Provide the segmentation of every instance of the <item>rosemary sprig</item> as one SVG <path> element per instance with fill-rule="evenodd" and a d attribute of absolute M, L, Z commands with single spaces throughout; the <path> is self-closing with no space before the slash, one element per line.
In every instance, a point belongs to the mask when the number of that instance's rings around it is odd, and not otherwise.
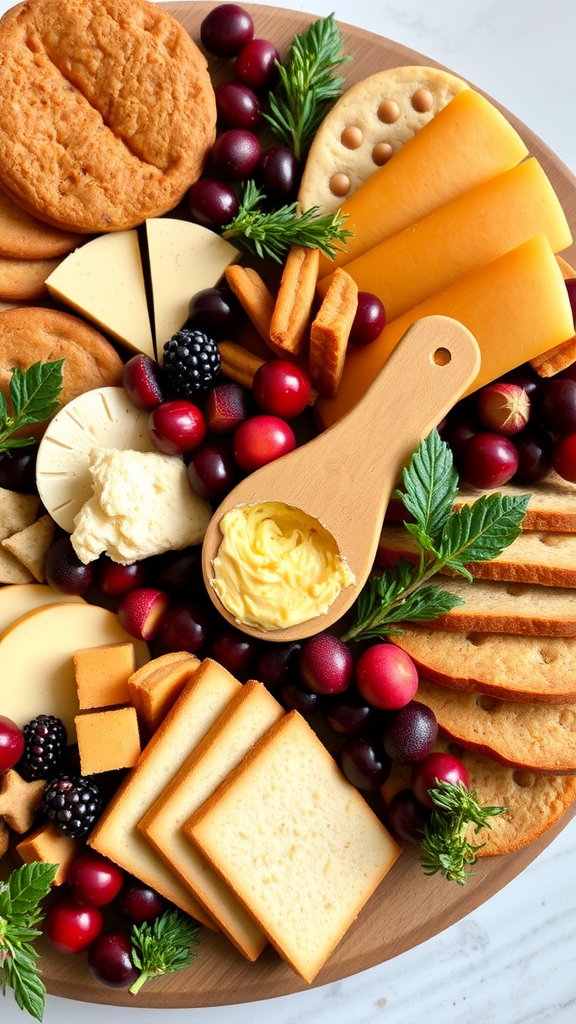
<path fill-rule="evenodd" d="M 195 957 L 192 947 L 197 944 L 198 926 L 194 920 L 180 910 L 174 908 L 166 911 L 151 924 L 145 923 L 139 926 L 133 926 L 131 938 L 132 946 L 132 958 L 140 974 L 129 990 L 131 994 L 136 995 L 147 981 L 186 968 L 194 961 Z"/>
<path fill-rule="evenodd" d="M 453 510 L 458 487 L 458 478 L 448 446 L 434 430 L 420 445 L 403 475 L 404 492 L 399 493 L 404 505 L 416 521 L 404 524 L 418 545 L 419 557 L 416 566 L 404 560 L 381 576 L 371 578 L 359 596 L 354 623 L 341 639 L 345 641 L 399 635 L 398 622 L 428 622 L 464 603 L 460 598 L 427 581 L 446 567 L 471 581 L 473 577 L 465 564 L 494 559 L 519 536 L 530 495 L 504 496 L 498 493 L 482 496 L 472 504 Z"/>
<path fill-rule="evenodd" d="M 343 40 L 333 13 L 325 18 L 315 21 L 303 35 L 296 35 L 284 64 L 277 63 L 280 79 L 279 87 L 269 95 L 270 113 L 264 115 L 276 136 L 292 149 L 297 159 L 302 160 L 311 141 L 326 112 L 328 103 L 340 96 L 345 78 L 334 76 L 334 70 L 351 58 L 342 54 Z"/>
<path fill-rule="evenodd" d="M 467 877 L 478 858 L 478 852 L 485 844 L 475 844 L 466 838 L 471 824 L 475 835 L 483 828 L 491 828 L 490 818 L 507 812 L 507 808 L 502 806 L 480 806 L 476 790 L 469 791 L 462 782 L 456 784 L 436 779 L 437 786 L 428 791 L 435 805 L 429 822 L 425 825 L 421 844 L 423 852 L 421 861 L 425 874 L 432 875 L 439 873 L 448 880 L 464 886 Z"/>
<path fill-rule="evenodd" d="M 238 243 L 253 254 L 262 258 L 269 257 L 281 263 L 292 245 L 319 249 L 333 260 L 339 243 L 344 243 L 351 233 L 343 228 L 344 219 L 340 215 L 340 211 L 326 215 L 319 215 L 317 207 L 313 207 L 298 215 L 296 203 L 285 205 L 269 212 L 263 212 L 258 207 L 264 197 L 264 192 L 256 186 L 253 180 L 249 179 L 244 187 L 239 211 L 232 221 L 224 227 L 222 234 L 224 238 Z"/>

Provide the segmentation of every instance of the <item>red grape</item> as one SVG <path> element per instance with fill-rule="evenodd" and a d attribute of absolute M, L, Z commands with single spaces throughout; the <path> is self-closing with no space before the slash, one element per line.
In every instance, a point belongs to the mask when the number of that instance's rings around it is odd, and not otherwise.
<path fill-rule="evenodd" d="M 242 423 L 235 432 L 233 442 L 234 456 L 239 465 L 247 472 L 252 472 L 259 468 L 292 451 L 296 446 L 295 436 L 289 425 L 283 420 L 277 417 L 263 414 L 249 418 Z"/>
<path fill-rule="evenodd" d="M 368 292 L 359 292 L 357 308 L 350 333 L 349 342 L 356 345 L 365 345 L 375 340 L 385 327 L 386 320 L 384 306 L 378 297 Z"/>
<path fill-rule="evenodd" d="M 55 539 L 49 549 L 45 561 L 45 572 L 46 580 L 53 589 L 64 594 L 78 596 L 84 594 L 92 582 L 95 569 L 94 563 L 83 564 L 74 551 L 69 535 Z"/>
<path fill-rule="evenodd" d="M 220 228 L 232 221 L 237 214 L 239 209 L 238 199 L 230 186 L 222 182 L 206 178 L 202 178 L 192 185 L 188 192 L 188 204 L 191 215 L 196 222 L 208 228 Z"/>
<path fill-rule="evenodd" d="M 518 455 L 514 446 L 509 439 L 501 435 L 493 433 L 479 433 L 469 438 L 462 447 L 459 461 L 464 479 L 472 486 L 483 489 L 495 488 L 508 482 L 514 475 L 518 468 Z"/>
<path fill-rule="evenodd" d="M 0 775 L 13 767 L 20 759 L 24 751 L 24 737 L 22 732 L 18 726 L 12 720 L 6 716 L 0 715 Z"/>
<path fill-rule="evenodd" d="M 47 916 L 45 926 L 45 934 L 52 946 L 60 952 L 71 954 L 78 953 L 88 948 L 101 931 L 104 923 L 103 915 L 99 909 L 80 906 L 69 897 L 61 897 L 52 907 Z"/>
<path fill-rule="evenodd" d="M 261 153 L 260 145 L 256 137 L 252 132 L 242 129 L 231 129 L 218 136 L 213 146 L 211 156 L 212 162 L 217 171 L 229 178 L 236 180 L 247 178 L 252 174 L 258 163 Z"/>
<path fill-rule="evenodd" d="M 356 668 L 356 683 L 359 691 L 373 706 L 387 710 L 394 710 L 403 707 L 413 699 L 418 686 L 418 673 L 413 661 L 403 650 L 393 644 L 381 643 L 369 647 L 359 658 Z"/>
<path fill-rule="evenodd" d="M 527 425 L 530 414 L 530 399 L 525 390 L 517 384 L 497 382 L 481 389 L 478 401 L 478 414 L 482 424 L 490 430 L 509 436 L 516 434 Z"/>
<path fill-rule="evenodd" d="M 448 752 L 432 752 L 423 760 L 414 765 L 411 776 L 411 786 L 416 797 L 423 805 L 433 809 L 435 805 L 428 791 L 437 787 L 437 781 L 450 783 L 455 785 L 462 782 L 465 787 L 469 789 L 469 778 L 467 770 L 461 760 Z"/>
<path fill-rule="evenodd" d="M 325 695 L 340 693 L 348 688 L 352 681 L 354 669 L 352 656 L 347 645 L 333 635 L 325 633 L 316 635 L 305 641 L 299 655 L 299 670 L 302 681 L 314 692 Z"/>
<path fill-rule="evenodd" d="M 196 405 L 183 399 L 177 399 L 160 404 L 151 414 L 149 422 L 150 436 L 156 447 L 162 452 L 169 455 L 178 455 L 192 450 L 198 446 L 204 438 L 206 431 L 206 422 L 202 413 Z"/>
<path fill-rule="evenodd" d="M 200 35 L 202 44 L 208 52 L 216 56 L 227 57 L 235 56 L 252 39 L 254 30 L 253 21 L 249 13 L 238 5 L 231 3 L 225 3 L 213 8 L 203 20 L 200 27 Z"/>
<path fill-rule="evenodd" d="M 279 359 L 272 359 L 263 363 L 256 372 L 252 387 L 256 404 L 265 412 L 289 420 L 301 414 L 307 406 L 311 392 L 311 383 L 308 374 L 297 365 L 289 360 Z"/>
<path fill-rule="evenodd" d="M 124 872 L 111 861 L 95 852 L 88 851 L 75 859 L 70 867 L 68 875 L 68 882 L 72 896 L 79 905 L 86 907 L 101 907 L 106 905 L 116 898 L 122 886 L 124 879 Z"/>
<path fill-rule="evenodd" d="M 438 730 L 438 724 L 434 712 L 423 703 L 413 700 L 390 716 L 383 730 L 383 746 L 390 758 L 400 764 L 409 764 L 422 760 L 431 753 L 437 738 Z"/>
<path fill-rule="evenodd" d="M 218 118 L 220 122 L 231 128 L 252 130 L 258 127 L 262 117 L 260 102 L 254 92 L 248 86 L 238 82 L 227 81 L 222 83 L 215 88 L 215 94 Z"/>
<path fill-rule="evenodd" d="M 242 49 L 236 58 L 235 65 L 235 76 L 241 82 L 258 91 L 270 91 L 274 86 L 279 74 L 276 62 L 280 63 L 280 54 L 272 43 L 264 39 L 251 39 Z"/>
<path fill-rule="evenodd" d="M 564 479 L 571 482 L 576 483 L 576 433 L 571 433 L 560 438 L 556 441 L 553 451 L 553 469 Z"/>
<path fill-rule="evenodd" d="M 119 929 L 114 929 L 100 934 L 91 945 L 88 954 L 88 969 L 95 981 L 107 987 L 118 989 L 128 988 L 139 978 L 139 970 L 135 967 L 132 957 L 132 945 L 130 933 Z"/>
<path fill-rule="evenodd" d="M 194 295 L 189 304 L 189 323 L 192 328 L 208 333 L 212 338 L 219 339 L 229 338 L 233 336 L 241 325 L 243 318 L 243 311 L 237 299 L 229 288 L 222 286 L 203 289 Z"/>
<path fill-rule="evenodd" d="M 194 452 L 187 468 L 188 476 L 191 486 L 200 497 L 211 502 L 220 502 L 236 483 L 237 467 L 230 450 L 220 445 L 205 445 Z"/>
<path fill-rule="evenodd" d="M 388 806 L 388 821 L 391 829 L 400 840 L 414 844 L 421 844 L 423 830 L 430 817 L 430 810 L 422 805 L 416 798 L 410 788 L 399 791 L 394 796 Z"/>

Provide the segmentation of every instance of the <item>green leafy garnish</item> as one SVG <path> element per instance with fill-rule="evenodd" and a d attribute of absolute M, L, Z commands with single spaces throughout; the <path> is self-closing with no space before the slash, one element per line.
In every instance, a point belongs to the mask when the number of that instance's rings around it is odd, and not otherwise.
<path fill-rule="evenodd" d="M 131 936 L 132 946 L 132 958 L 135 965 L 141 973 L 129 990 L 131 994 L 136 995 L 147 981 L 188 967 L 196 959 L 191 947 L 197 943 L 198 926 L 194 920 L 177 908 L 166 911 L 150 924 L 146 923 L 133 927 Z"/>
<path fill-rule="evenodd" d="M 13 989 L 17 1006 L 42 1022 L 46 992 L 37 963 L 37 955 L 33 942 L 41 933 L 37 927 L 44 915 L 40 903 L 47 895 L 57 871 L 57 865 L 34 862 L 21 866 L 13 871 L 6 882 L 0 882 L 0 991 L 5 995 L 8 986 Z"/>
<path fill-rule="evenodd" d="M 0 454 L 15 448 L 22 448 L 34 443 L 34 437 L 25 437 L 13 438 L 13 433 L 24 427 L 43 422 L 58 408 L 58 401 L 61 391 L 64 359 L 51 362 L 36 362 L 23 372 L 18 367 L 13 370 L 10 386 L 10 398 L 12 406 L 12 414 L 10 415 L 4 394 L 0 390 Z"/>
<path fill-rule="evenodd" d="M 464 885 L 467 877 L 478 858 L 478 852 L 485 844 L 474 844 L 466 838 L 470 824 L 474 825 L 475 836 L 483 827 L 491 829 L 489 818 L 506 812 L 508 808 L 500 806 L 480 806 L 476 791 L 469 791 L 462 782 L 456 784 L 436 779 L 436 787 L 428 791 L 435 805 L 430 820 L 423 830 L 421 863 L 427 875 L 441 874 L 445 879 Z"/>
<path fill-rule="evenodd" d="M 406 508 L 413 516 L 416 522 L 404 524 L 419 546 L 419 559 L 415 565 L 403 559 L 393 568 L 368 581 L 357 601 L 355 621 L 341 639 L 366 639 L 400 634 L 401 630 L 394 624 L 400 622 L 428 622 L 464 603 L 462 599 L 429 582 L 431 577 L 446 568 L 472 581 L 472 576 L 465 564 L 494 559 L 519 536 L 530 495 L 506 496 L 496 493 L 481 496 L 471 505 L 453 509 L 458 487 L 458 478 L 448 446 L 434 430 L 419 446 L 403 476 L 404 490 L 399 494 Z"/>
<path fill-rule="evenodd" d="M 258 209 L 264 195 L 252 180 L 248 180 L 245 185 L 239 210 L 233 220 L 223 228 L 223 238 L 240 243 L 245 249 L 261 258 L 269 257 L 281 263 L 292 245 L 319 249 L 333 260 L 338 244 L 344 242 L 352 233 L 342 228 L 344 220 L 339 211 L 325 215 L 319 215 L 317 206 L 298 214 L 296 203 L 285 205 L 269 212 L 264 212 Z"/>
<path fill-rule="evenodd" d="M 269 94 L 270 113 L 263 115 L 277 137 L 292 149 L 297 159 L 302 160 L 310 143 L 326 112 L 327 105 L 341 94 L 346 79 L 334 76 L 334 69 L 352 58 L 342 54 L 343 42 L 340 31 L 333 14 L 325 18 L 315 21 L 303 35 L 296 35 L 283 65 L 277 62 L 280 81 L 276 90 Z"/>

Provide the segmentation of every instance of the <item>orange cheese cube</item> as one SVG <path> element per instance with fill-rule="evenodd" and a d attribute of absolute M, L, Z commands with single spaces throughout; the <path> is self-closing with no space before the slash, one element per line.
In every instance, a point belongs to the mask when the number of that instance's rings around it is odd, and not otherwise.
<path fill-rule="evenodd" d="M 394 320 L 433 294 L 449 286 L 472 271 L 522 244 L 540 233 L 544 233 L 555 253 L 571 245 L 572 237 L 563 209 L 549 180 L 536 159 L 532 158 L 498 176 L 475 187 L 347 264 L 345 268 L 360 290 L 377 295 L 383 303 L 388 321 Z M 318 292 L 323 297 L 335 275 L 331 273 L 318 284 Z"/>
<path fill-rule="evenodd" d="M 73 658 L 79 705 L 81 710 L 124 704 L 130 701 L 128 686 L 128 679 L 135 670 L 135 653 L 133 644 L 128 642 L 81 649 L 75 652 Z"/>
<path fill-rule="evenodd" d="M 143 722 L 152 735 L 158 728 L 200 665 L 200 660 L 194 655 L 187 652 L 173 652 L 161 656 L 139 669 L 130 677 L 128 684 L 131 700 Z"/>
<path fill-rule="evenodd" d="M 32 832 L 16 846 L 16 851 L 26 864 L 37 862 L 48 864 L 58 864 L 58 869 L 52 885 L 56 886 L 61 885 L 67 880 L 70 864 L 79 856 L 84 844 L 81 839 L 74 839 L 65 835 L 50 823 L 46 823 Z"/>
<path fill-rule="evenodd" d="M 120 769 L 133 767 L 139 759 L 141 748 L 136 709 L 131 706 L 121 708 L 90 712 L 77 716 L 75 720 L 82 776 L 89 775 Z"/>
<path fill-rule="evenodd" d="M 457 95 L 409 140 L 390 160 L 363 183 L 351 197 L 342 204 L 341 213 L 347 216 L 345 227 L 355 235 L 346 242 L 346 251 L 337 253 L 334 262 L 321 253 L 319 273 L 320 278 L 412 224 L 466 191 L 516 165 L 527 155 L 527 147 L 503 115 L 487 100 L 472 89 L 466 89 Z"/>
<path fill-rule="evenodd" d="M 440 314 L 458 320 L 472 332 L 480 347 L 482 360 L 480 372 L 467 392 L 473 391 L 544 351 L 572 336 L 574 330 L 571 308 L 561 271 L 545 236 L 539 235 L 496 260 L 471 273 L 443 291 L 435 294 L 386 326 L 380 336 L 371 345 L 349 348 L 338 395 L 332 399 L 320 397 L 314 405 L 320 427 L 329 427 L 355 405 L 375 378 L 391 352 L 412 323 L 426 316 Z"/>

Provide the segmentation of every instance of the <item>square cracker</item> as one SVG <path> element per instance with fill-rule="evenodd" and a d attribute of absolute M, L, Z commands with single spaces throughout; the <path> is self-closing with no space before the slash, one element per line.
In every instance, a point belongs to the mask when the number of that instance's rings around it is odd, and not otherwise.
<path fill-rule="evenodd" d="M 2 547 L 13 555 L 33 576 L 40 583 L 45 582 L 45 562 L 47 553 L 53 539 L 56 525 L 49 515 L 45 515 L 29 526 L 2 541 Z"/>
<path fill-rule="evenodd" d="M 33 582 L 34 578 L 31 572 L 15 557 L 0 544 L 0 584 L 24 584 Z"/>
<path fill-rule="evenodd" d="M 36 495 L 23 494 L 0 487 L 0 541 L 25 528 L 30 525 L 36 520 L 40 505 L 40 498 Z"/>

